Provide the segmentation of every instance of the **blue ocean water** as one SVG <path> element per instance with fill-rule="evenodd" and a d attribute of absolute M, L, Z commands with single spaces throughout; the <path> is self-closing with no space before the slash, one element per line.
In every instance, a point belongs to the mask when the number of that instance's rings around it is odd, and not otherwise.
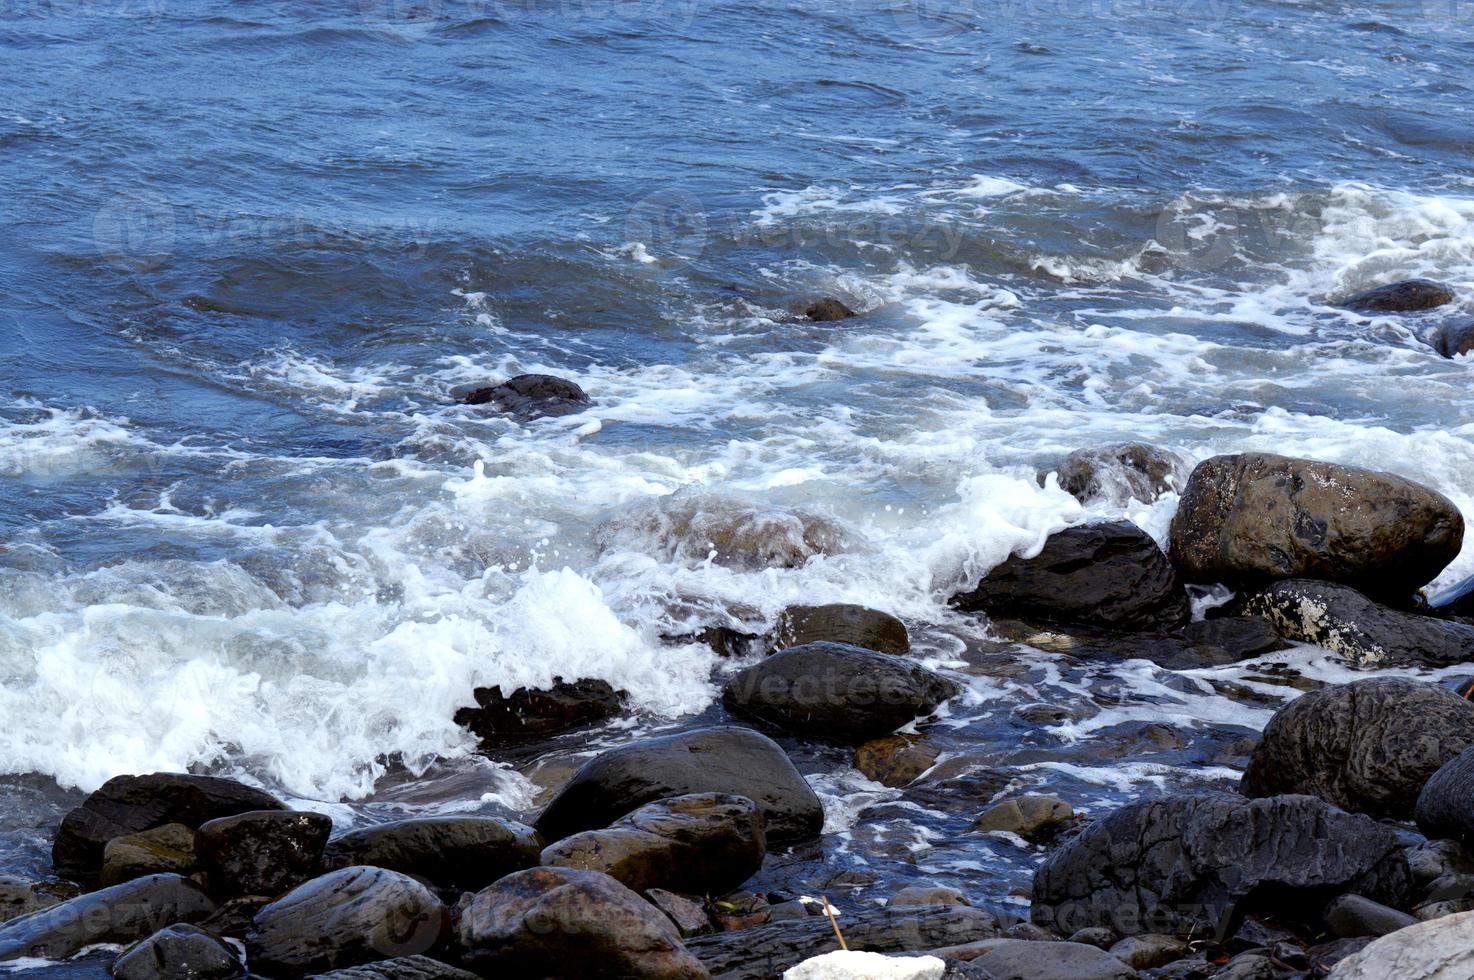
<path fill-rule="evenodd" d="M 1034 475 L 1077 447 L 1138 437 L 1200 456 L 1255 447 L 1392 469 L 1437 487 L 1474 514 L 1470 365 L 1430 350 L 1428 331 L 1474 311 L 1474 4 L 1463 0 L 999 0 L 491 0 L 228 2 L 217 0 L 0 0 L 0 761 L 12 805 L 7 866 L 41 871 L 58 807 L 116 773 L 194 767 L 235 773 L 351 821 L 385 807 L 534 807 L 539 764 L 487 762 L 450 719 L 474 687 L 598 675 L 629 691 L 635 719 L 559 746 L 565 758 L 660 727 L 712 720 L 724 664 L 701 645 L 666 640 L 717 623 L 761 630 L 791 601 L 860 601 L 904 616 L 921 655 L 970 685 L 940 731 L 947 779 L 1066 792 L 1090 807 L 1140 792 L 1232 779 L 1218 749 L 1260 727 L 1297 678 L 1336 679 L 1340 669 L 1311 649 L 1276 655 L 1277 667 L 1168 672 L 1141 661 L 1101 666 L 1009 643 L 946 609 L 949 591 L 1087 512 Z M 889 868 L 997 875 L 1003 895 L 1035 855 L 966 837 L 965 807 L 867 784 L 835 749 L 794 747 L 831 806 L 830 848 Z M 575 378 L 593 399 L 581 415 L 522 423 L 457 404 L 455 390 L 530 370 Z M 1352 291 L 1414 274 L 1452 282 L 1460 303 L 1418 318 L 1362 317 L 1335 305 Z M 1098 501 L 1089 512 L 1131 518 L 1161 536 L 1176 501 Z M 712 560 L 712 534 L 732 526 L 783 568 Z M 814 324 L 799 315 L 813 298 L 833 295 L 862 316 Z M 1021 729 L 1014 709 L 1038 701 L 1070 707 L 1055 724 Z M 1444 578 L 1474 572 L 1466 553 Z"/>

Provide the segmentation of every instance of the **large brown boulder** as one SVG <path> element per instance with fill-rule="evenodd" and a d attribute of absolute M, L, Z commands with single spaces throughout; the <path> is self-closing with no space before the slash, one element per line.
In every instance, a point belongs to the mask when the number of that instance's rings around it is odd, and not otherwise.
<path fill-rule="evenodd" d="M 572 835 L 542 850 L 542 865 L 604 872 L 638 893 L 654 888 L 693 894 L 722 894 L 739 886 L 760 869 L 766 850 L 763 815 L 756 805 L 745 797 L 710 793 L 685 795 L 645 805 L 606 828 Z"/>
<path fill-rule="evenodd" d="M 1232 587 L 1252 586 L 1283 578 L 1318 578 L 1349 584 L 1372 596 L 1403 599 L 1435 577 L 1461 550 L 1465 522 L 1454 504 L 1440 493 L 1396 475 L 1348 466 L 1263 453 L 1211 457 L 1195 467 L 1171 526 L 1169 556 L 1189 582 L 1221 582 Z"/>
<path fill-rule="evenodd" d="M 542 867 L 515 873 L 477 893 L 461 911 L 456 937 L 466 963 L 485 976 L 569 977 L 653 980 L 706 980 L 708 971 L 687 951 L 673 924 L 660 911 L 608 875 L 559 867 Z"/>
<path fill-rule="evenodd" d="M 843 643 L 891 654 L 905 654 L 911 649 L 905 624 L 892 615 L 859 605 L 837 603 L 818 606 L 789 606 L 780 616 L 773 634 L 773 645 L 777 650 L 819 641 Z"/>
<path fill-rule="evenodd" d="M 1038 555 L 1028 558 L 1013 556 L 989 572 L 973 590 L 954 595 L 951 603 L 964 611 L 982 611 L 995 618 L 1012 617 L 1027 621 L 1118 630 L 1170 630 L 1189 621 L 1190 603 L 1178 575 L 1149 534 L 1129 522 L 1100 522 L 1068 528 L 1051 535 Z"/>
<path fill-rule="evenodd" d="M 265 792 L 225 778 L 171 773 L 156 773 L 142 776 L 122 775 L 112 778 L 64 817 L 53 843 L 53 863 L 57 874 L 86 883 L 94 881 L 102 865 L 104 848 L 111 839 L 175 823 L 194 829 L 206 821 L 253 810 L 282 810 L 284 805 Z"/>
<path fill-rule="evenodd" d="M 1247 796 L 1262 797 L 1286 793 L 1312 794 L 1346 810 L 1401 820 L 1410 819 L 1425 783 L 1439 768 L 1474 743 L 1474 704 L 1448 689 L 1428 682 L 1389 677 L 1371 678 L 1304 694 L 1277 711 L 1254 749 L 1241 788 Z"/>

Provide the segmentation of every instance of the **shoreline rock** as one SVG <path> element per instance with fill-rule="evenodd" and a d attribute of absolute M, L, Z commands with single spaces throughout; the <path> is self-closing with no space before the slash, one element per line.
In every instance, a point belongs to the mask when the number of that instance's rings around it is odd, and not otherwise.
<path fill-rule="evenodd" d="M 1132 499 L 1149 504 L 1166 492 L 1180 492 L 1186 484 L 1195 460 L 1185 454 L 1138 442 L 1126 442 L 1075 450 L 1052 469 L 1057 473 L 1059 486 L 1082 503 L 1099 500 L 1122 507 Z M 1038 474 L 1041 484 L 1050 471 L 1042 468 Z"/>
<path fill-rule="evenodd" d="M 499 385 L 476 388 L 464 396 L 463 403 L 469 405 L 488 405 L 501 412 L 526 420 L 543 417 L 568 415 L 583 411 L 591 404 L 591 400 L 580 386 L 569 380 L 549 375 L 535 374 L 516 375 Z"/>
<path fill-rule="evenodd" d="M 1445 284 L 1428 279 L 1414 278 L 1386 284 L 1359 292 L 1341 301 L 1339 305 L 1345 308 L 1366 313 L 1382 313 L 1415 312 L 1436 308 L 1452 302 L 1455 298 L 1452 288 Z"/>
<path fill-rule="evenodd" d="M 777 651 L 814 642 L 826 641 L 856 646 L 882 653 L 900 655 L 907 653 L 910 648 L 908 632 L 904 624 L 892 615 L 855 604 L 836 603 L 817 606 L 789 606 L 781 613 L 773 632 L 773 649 Z"/>
<path fill-rule="evenodd" d="M 555 677 L 550 689 L 517 688 L 511 695 L 503 695 L 500 686 L 473 689 L 477 707 L 462 707 L 454 715 L 455 723 L 471 730 L 485 745 L 538 739 L 589 726 L 620 714 L 624 709 L 625 692 L 617 691 L 605 680 L 585 678 L 569 683 Z"/>
<path fill-rule="evenodd" d="M 0 961 L 32 956 L 62 961 L 87 947 L 103 943 L 133 943 L 168 925 L 201 921 L 217 909 L 215 903 L 198 884 L 178 875 L 166 873 L 146 876 L 86 894 L 0 925 Z"/>
<path fill-rule="evenodd" d="M 532 829 L 518 822 L 498 817 L 447 815 L 406 819 L 357 829 L 329 841 L 324 851 L 324 864 L 331 869 L 367 865 L 422 878 L 441 888 L 465 891 L 481 888 L 510 873 L 537 865 L 542 845 Z"/>

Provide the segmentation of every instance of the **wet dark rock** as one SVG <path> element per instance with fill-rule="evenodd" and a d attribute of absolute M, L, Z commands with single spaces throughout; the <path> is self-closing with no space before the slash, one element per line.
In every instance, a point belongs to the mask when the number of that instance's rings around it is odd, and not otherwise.
<path fill-rule="evenodd" d="M 853 317 L 858 315 L 841 301 L 832 297 L 817 300 L 806 308 L 805 315 L 809 320 L 819 322 L 831 322 Z"/>
<path fill-rule="evenodd" d="M 1178 670 L 1196 669 L 1235 663 L 1285 649 L 1290 645 L 1263 616 L 1251 615 L 1225 615 L 1217 618 L 1190 623 L 1172 634 L 1135 638 L 1135 648 L 1123 643 L 1122 649 L 1169 669 Z"/>
<path fill-rule="evenodd" d="M 1452 358 L 1469 353 L 1474 347 L 1474 319 L 1463 319 L 1439 325 L 1428 338 L 1429 345 L 1436 351 L 1445 357 Z"/>
<path fill-rule="evenodd" d="M 1450 980 L 1474 976 L 1474 912 L 1466 912 L 1419 923 L 1381 937 L 1338 963 L 1329 975 L 1334 980 L 1413 980 Z"/>
<path fill-rule="evenodd" d="M 1078 980 L 1134 980 L 1136 971 L 1116 957 L 1094 946 L 1067 942 L 1019 942 L 1001 944 L 971 961 L 974 966 L 997 980 L 1041 980 L 1047 978 Z"/>
<path fill-rule="evenodd" d="M 198 923 L 202 928 L 216 935 L 242 939 L 250 932 L 255 915 L 273 900 L 273 896 L 244 896 L 226 900 L 209 916 Z"/>
<path fill-rule="evenodd" d="M 1245 912 L 1269 910 L 1312 915 L 1329 896 L 1350 891 L 1381 899 L 1406 890 L 1409 881 L 1396 832 L 1367 817 L 1341 812 L 1312 797 L 1286 796 L 1252 801 L 1228 794 L 1174 796 L 1132 803 L 1091 824 L 1052 853 L 1036 873 L 1033 886 L 1032 921 L 1063 935 L 1091 926 L 1109 927 L 1122 936 L 1150 933 L 1226 936 Z"/>
<path fill-rule="evenodd" d="M 1209 458 L 1194 469 L 1171 525 L 1169 556 L 1188 582 L 1220 582 L 1235 588 L 1252 587 L 1283 578 L 1317 578 L 1349 584 L 1374 597 L 1401 600 L 1432 579 L 1460 552 L 1465 524 L 1455 505 L 1440 493 L 1392 474 L 1262 452 Z"/>
<path fill-rule="evenodd" d="M 1306 950 L 1307 970 L 1308 976 L 1317 980 L 1327 977 L 1338 963 L 1361 950 L 1375 940 L 1371 937 L 1360 937 L 1351 939 L 1339 939 L 1310 947 Z"/>
<path fill-rule="evenodd" d="M 382 868 L 352 867 L 335 871 L 305 883 L 259 911 L 246 942 L 251 970 L 270 976 L 299 976 L 386 959 L 424 953 L 439 941 L 448 923 L 446 908 L 425 886 L 405 875 Z"/>
<path fill-rule="evenodd" d="M 1127 442 L 1079 450 L 1070 453 L 1055 469 L 1060 487 L 1084 503 L 1098 500 L 1121 506 L 1133 499 L 1149 504 L 1163 493 L 1183 490 L 1193 465 L 1192 460 L 1181 453 L 1138 442 Z M 1041 471 L 1041 480 L 1048 472 Z"/>
<path fill-rule="evenodd" d="M 1437 769 L 1421 789 L 1415 805 L 1415 819 L 1420 830 L 1432 840 L 1451 839 L 1474 845 L 1474 750 L 1466 749 Z"/>
<path fill-rule="evenodd" d="M 1463 617 L 1474 617 L 1474 576 L 1470 576 L 1451 586 L 1429 599 L 1430 611 L 1440 616 Z"/>
<path fill-rule="evenodd" d="M 488 405 L 499 411 L 525 419 L 573 414 L 584 410 L 590 403 L 590 399 L 580 386 L 569 380 L 547 375 L 529 374 L 516 376 L 499 385 L 477 388 L 464 397 L 464 403 L 470 405 Z"/>
<path fill-rule="evenodd" d="M 1236 610 L 1263 618 L 1282 638 L 1317 645 L 1336 653 L 1353 667 L 1366 668 L 1409 665 L 1444 666 L 1474 660 L 1474 626 L 1400 611 L 1379 604 L 1347 585 L 1308 579 L 1284 579 L 1241 597 L 1235 603 Z"/>
<path fill-rule="evenodd" d="M 726 626 L 709 626 L 696 633 L 683 636 L 661 636 L 664 641 L 675 643 L 698 643 L 709 647 L 722 658 L 743 658 L 768 653 L 769 637 L 763 634 L 751 633 Z"/>
<path fill-rule="evenodd" d="M 1454 294 L 1450 286 L 1427 279 L 1408 279 L 1380 286 L 1358 293 L 1342 301 L 1341 305 L 1348 309 L 1368 313 L 1386 313 L 1423 311 L 1445 305 L 1453 301 Z"/>
<path fill-rule="evenodd" d="M 1032 794 L 1025 794 L 998 802 L 983 812 L 973 824 L 972 829 L 981 832 L 1003 831 L 1014 834 L 1034 843 L 1047 839 L 1074 820 L 1074 811 L 1069 804 L 1055 796 Z"/>
<path fill-rule="evenodd" d="M 442 816 L 408 819 L 355 830 L 331 840 L 323 857 L 326 867 L 341 868 L 365 864 L 419 877 L 443 888 L 466 891 L 479 889 L 510 873 L 537 865 L 542 846 L 531 828 L 506 818 L 479 816 Z"/>
<path fill-rule="evenodd" d="M 954 682 L 910 660 L 840 643 L 818 642 L 787 648 L 731 677 L 724 688 L 724 703 L 734 712 L 795 733 L 839 741 L 860 742 L 889 733 L 928 714 L 960 690 Z"/>
<path fill-rule="evenodd" d="M 423 955 L 415 955 L 395 958 L 358 966 L 316 974 L 316 980 L 476 980 L 477 975 Z"/>
<path fill-rule="evenodd" d="M 0 874 L 0 924 L 38 910 L 59 904 L 64 898 L 75 896 L 55 894 L 55 890 L 43 883 L 33 882 L 14 875 Z"/>
<path fill-rule="evenodd" d="M 899 787 L 908 785 L 934 765 L 940 755 L 940 749 L 921 736 L 907 735 L 890 735 L 864 742 L 856 750 L 853 762 L 855 768 L 870 779 L 890 787 Z"/>
<path fill-rule="evenodd" d="M 601 679 L 581 679 L 571 684 L 558 677 L 548 690 L 519 688 L 509 696 L 504 696 L 499 686 L 475 689 L 473 693 L 478 707 L 458 709 L 454 717 L 456 723 L 470 729 L 485 743 L 496 743 L 545 737 L 593 724 L 621 713 L 625 694 Z"/>
<path fill-rule="evenodd" d="M 1342 938 L 1352 938 L 1360 936 L 1380 936 L 1411 925 L 1418 921 L 1413 916 L 1358 895 L 1343 895 L 1331 901 L 1322 914 L 1323 921 L 1330 934 Z"/>
<path fill-rule="evenodd" d="M 93 881 L 101 868 L 104 846 L 111 839 L 175 822 L 193 829 L 209 820 L 251 810 L 284 809 L 281 803 L 266 793 L 225 778 L 168 773 L 138 776 L 124 775 L 111 779 L 64 817 L 53 844 L 53 864 L 58 874 L 85 882 Z"/>
<path fill-rule="evenodd" d="M 98 886 L 106 887 L 148 875 L 166 872 L 187 875 L 196 870 L 197 862 L 193 829 L 183 824 L 173 823 L 143 831 L 114 838 L 104 846 L 102 866 L 98 876 Z"/>
<path fill-rule="evenodd" d="M 124 951 L 109 968 L 115 980 L 227 980 L 244 975 L 245 971 L 235 950 L 221 939 L 198 926 L 178 923 L 164 928 Z"/>
<path fill-rule="evenodd" d="M 711 932 L 713 928 L 711 920 L 700 901 L 659 888 L 652 888 L 643 893 L 644 898 L 668 917 L 683 938 Z"/>
<path fill-rule="evenodd" d="M 889 654 L 905 654 L 910 648 L 906 626 L 894 616 L 862 606 L 850 604 L 829 604 L 818 606 L 789 606 L 779 617 L 773 636 L 774 647 L 778 650 L 820 641 L 826 641 L 851 645 Z"/>
<path fill-rule="evenodd" d="M 832 925 L 824 915 L 792 919 L 689 940 L 686 946 L 714 976 L 727 980 L 765 980 L 806 959 L 831 951 L 836 947 Z M 998 919 L 986 910 L 962 905 L 846 910 L 839 921 L 850 948 L 883 953 L 921 952 L 962 945 L 1000 935 Z"/>
<path fill-rule="evenodd" d="M 1410 873 L 1417 884 L 1426 886 L 1445 875 L 1474 873 L 1474 859 L 1458 841 L 1450 839 L 1430 839 L 1408 848 L 1405 854 Z"/>
<path fill-rule="evenodd" d="M 536 827 L 546 840 L 556 841 L 579 831 L 602 828 L 648 802 L 693 793 L 723 793 L 750 798 L 764 811 L 768 843 L 786 843 L 815 837 L 824 823 L 821 802 L 780 747 L 770 739 L 748 728 L 716 727 L 645 739 L 601 753 L 578 770 L 538 818 Z"/>
<path fill-rule="evenodd" d="M 201 868 L 207 872 L 209 888 L 218 899 L 246 895 L 276 896 L 314 877 L 321 871 L 323 851 L 332 828 L 332 820 L 323 814 L 269 810 L 248 812 L 205 822 L 195 833 L 195 845 Z"/>
<path fill-rule="evenodd" d="M 1253 754 L 1240 788 L 1246 795 L 1258 797 L 1289 793 L 1309 793 L 1350 811 L 1403 820 L 1410 819 L 1421 788 L 1438 769 L 1474 742 L 1474 704 L 1435 684 L 1391 677 L 1366 679 L 1305 694 L 1280 709 L 1269 722 Z"/>
<path fill-rule="evenodd" d="M 1151 537 L 1129 522 L 1087 524 L 1066 529 L 1050 536 L 1039 555 L 1027 559 L 1014 556 L 989 572 L 974 590 L 952 596 L 952 604 L 965 611 L 982 611 L 993 617 L 1016 617 L 1027 621 L 1077 625 L 1116 630 L 1146 629 L 1165 630 L 1186 624 L 1189 616 L 1189 600 L 1174 570 Z"/>
<path fill-rule="evenodd" d="M 956 889 L 943 886 L 909 886 L 894 893 L 887 901 L 887 907 L 923 906 L 944 905 L 942 906 L 971 906 L 972 904 L 964 894 Z"/>
<path fill-rule="evenodd" d="M 665 915 L 614 879 L 596 872 L 550 867 L 541 867 L 515 873 L 477 893 L 464 908 L 457 927 L 457 939 L 466 963 L 485 976 L 613 978 L 637 977 L 652 980 L 704 980 L 708 974 L 682 943 L 681 937 Z"/>
<path fill-rule="evenodd" d="M 174 874 L 160 874 L 140 878 L 90 893 L 0 925 L 0 961 L 30 956 L 62 960 L 89 946 L 104 943 L 133 943 L 170 924 L 196 922 L 214 912 L 215 904 L 198 884 Z"/>
<path fill-rule="evenodd" d="M 738 887 L 760 869 L 766 852 L 763 815 L 754 802 L 745 797 L 707 793 L 681 796 L 644 805 L 603 830 L 586 831 L 563 839 L 542 850 L 542 865 L 603 872 L 636 892 L 654 888 L 713 895 Z"/>

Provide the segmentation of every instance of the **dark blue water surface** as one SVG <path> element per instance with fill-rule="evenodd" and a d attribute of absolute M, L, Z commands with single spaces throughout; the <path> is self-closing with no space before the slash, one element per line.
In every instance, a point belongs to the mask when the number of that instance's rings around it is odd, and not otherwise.
<path fill-rule="evenodd" d="M 67 804 L 115 773 L 191 767 L 238 774 L 347 823 L 427 806 L 530 813 L 570 759 L 650 730 L 725 719 L 714 696 L 731 663 L 679 638 L 716 623 L 765 630 L 789 602 L 858 601 L 904 617 L 920 657 L 962 680 L 967 693 L 925 731 L 944 753 L 935 774 L 906 791 L 865 782 L 841 747 L 787 742 L 831 812 L 824 847 L 797 860 L 785 882 L 873 899 L 914 878 L 951 883 L 996 902 L 1025 883 L 1038 851 L 967 831 L 975 811 L 995 795 L 1032 788 L 1095 811 L 1140 793 L 1231 783 L 1242 760 L 1231 748 L 1298 691 L 1347 676 L 1324 652 L 1299 647 L 1249 666 L 1170 672 L 1141 661 L 1098 663 L 1009 641 L 948 609 L 946 597 L 1008 555 L 1085 516 L 1129 517 L 1162 539 L 1177 497 L 1086 506 L 1034 479 L 1072 448 L 1139 437 L 1194 455 L 1260 448 L 1397 470 L 1474 508 L 1474 397 L 1467 358 L 1442 359 L 1425 341 L 1474 306 L 1474 4 L 1461 0 L 1352 3 L 1252 0 L 364 1 L 0 0 L 0 769 L 5 777 L 4 867 L 44 874 L 50 827 Z M 559 676 L 601 676 L 631 693 L 631 719 L 532 754 L 488 763 L 451 719 L 477 686 L 543 684 Z M 593 401 L 578 415 L 519 422 L 456 403 L 459 390 L 530 370 L 576 378 Z M 1449 281 L 1457 303 L 1414 318 L 1356 316 L 1336 305 L 1349 292 L 1413 274 Z M 798 315 L 817 296 L 839 296 L 862 316 L 822 325 Z M 760 558 L 713 560 L 711 542 L 732 527 Z M 1474 572 L 1463 554 L 1443 579 Z"/>

